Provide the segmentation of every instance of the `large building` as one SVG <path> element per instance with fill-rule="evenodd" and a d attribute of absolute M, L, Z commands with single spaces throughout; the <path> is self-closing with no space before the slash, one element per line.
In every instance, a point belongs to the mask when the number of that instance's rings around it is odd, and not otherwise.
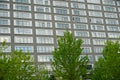
<path fill-rule="evenodd" d="M 114 41 L 118 39 L 120 36 L 120 1 L 116 0 L 0 0 L 0 42 L 6 40 L 6 43 L 10 46 L 5 51 L 5 52 L 9 52 L 13 50 L 18 50 L 22 49 L 25 52 L 29 51 L 30 52 L 33 59 L 38 65 L 42 62 L 43 62 L 47 63 L 47 67 L 50 68 L 49 62 L 52 57 L 51 51 L 57 46 L 57 37 L 59 36 L 63 36 L 63 33 L 67 27 L 68 27 L 71 32 L 73 33 L 76 38 L 82 38 L 84 42 L 82 46 L 82 48 L 84 48 L 83 52 L 83 56 L 87 54 L 90 60 L 90 64 L 93 64 L 95 60 L 97 62 L 98 58 L 102 56 L 101 52 L 104 46 L 104 42 L 109 39 Z"/>

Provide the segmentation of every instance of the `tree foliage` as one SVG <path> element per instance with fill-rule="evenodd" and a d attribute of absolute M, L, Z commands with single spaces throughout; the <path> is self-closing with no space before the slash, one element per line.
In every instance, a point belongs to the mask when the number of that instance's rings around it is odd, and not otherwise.
<path fill-rule="evenodd" d="M 92 80 L 120 80 L 120 75 L 119 77 L 120 73 L 120 52 L 119 54 L 120 50 L 120 45 L 118 41 L 116 42 L 111 41 L 107 41 L 105 44 L 105 46 L 103 50 L 103 58 L 100 58 L 98 62 L 95 63 L 95 67 L 92 72 Z"/>
<path fill-rule="evenodd" d="M 67 30 L 64 34 L 64 36 L 59 38 L 58 39 L 58 47 L 54 50 L 52 54 L 53 54 L 53 60 L 51 60 L 52 66 L 53 71 L 55 76 L 58 78 L 62 80 L 81 80 L 82 78 L 82 76 L 86 74 L 86 67 L 88 60 L 87 56 L 80 58 L 80 56 L 82 52 L 82 48 L 80 48 L 81 46 L 83 41 L 80 39 L 76 40 L 76 38 Z"/>

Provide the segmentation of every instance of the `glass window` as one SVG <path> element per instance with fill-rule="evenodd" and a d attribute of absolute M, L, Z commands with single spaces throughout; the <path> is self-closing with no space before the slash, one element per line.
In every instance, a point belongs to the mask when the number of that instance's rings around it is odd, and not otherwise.
<path fill-rule="evenodd" d="M 84 37 L 89 37 L 89 32 L 85 31 L 75 31 L 75 36 Z"/>
<path fill-rule="evenodd" d="M 11 42 L 11 37 L 9 36 L 0 36 L 0 42 L 6 41 L 7 42 Z"/>
<path fill-rule="evenodd" d="M 102 17 L 102 12 L 101 12 L 89 11 L 89 16 L 101 17 Z"/>
<path fill-rule="evenodd" d="M 55 15 L 54 18 L 55 16 L 55 20 L 60 21 L 70 21 L 70 17 L 69 16 L 59 15 Z"/>
<path fill-rule="evenodd" d="M 4 48 L 3 52 L 11 52 L 11 46 L 10 45 L 5 49 Z"/>
<path fill-rule="evenodd" d="M 38 55 L 38 62 L 50 62 L 51 59 L 53 59 L 53 56 L 51 55 Z"/>
<path fill-rule="evenodd" d="M 16 19 L 18 20 L 14 20 L 14 25 L 17 26 L 32 26 L 32 21 L 26 20 L 20 20 Z"/>
<path fill-rule="evenodd" d="M 95 3 L 100 4 L 100 0 L 87 0 L 88 3 Z"/>
<path fill-rule="evenodd" d="M 10 25 L 10 20 L 8 19 L 0 19 L 0 25 Z"/>
<path fill-rule="evenodd" d="M 104 13 L 105 15 L 105 17 L 112 18 L 118 18 L 117 14 L 115 13 Z"/>
<path fill-rule="evenodd" d="M 88 4 L 88 9 L 95 10 L 101 10 L 101 6 L 100 5 Z"/>
<path fill-rule="evenodd" d="M 57 22 L 55 24 L 56 29 L 57 28 L 61 28 L 66 29 L 67 28 L 71 28 L 71 27 L 70 23 Z"/>
<path fill-rule="evenodd" d="M 53 6 L 59 6 L 64 7 L 68 7 L 68 2 L 62 1 L 53 1 Z"/>
<path fill-rule="evenodd" d="M 103 4 L 106 5 L 115 5 L 115 1 L 111 0 L 102 0 Z"/>
<path fill-rule="evenodd" d="M 17 34 L 28 34 L 28 35 L 32 34 L 32 29 L 24 28 L 14 28 L 14 33 Z"/>
<path fill-rule="evenodd" d="M 85 10 L 81 10 L 73 9 L 72 12 L 72 14 L 77 15 L 86 15 L 86 11 Z"/>
<path fill-rule="evenodd" d="M 104 11 L 107 11 L 116 12 L 116 8 L 115 7 L 107 6 L 102 7 L 104 8 Z"/>
<path fill-rule="evenodd" d="M 104 39 L 93 39 L 93 44 L 96 45 L 105 45 L 106 40 Z"/>
<path fill-rule="evenodd" d="M 33 43 L 33 37 L 31 37 L 23 36 L 25 37 L 21 36 L 15 36 L 14 39 L 15 43 Z"/>
<path fill-rule="evenodd" d="M 94 47 L 94 53 L 102 53 L 103 49 L 103 47 Z"/>
<path fill-rule="evenodd" d="M 93 30 L 105 30 L 104 25 L 90 25 L 92 31 Z"/>
<path fill-rule="evenodd" d="M 108 37 L 111 38 L 120 38 L 120 33 L 108 33 Z"/>
<path fill-rule="evenodd" d="M 103 19 L 101 18 L 90 18 L 89 21 L 90 19 L 90 23 L 92 23 L 103 24 Z"/>
<path fill-rule="evenodd" d="M 8 0 L 0 0 L 1 1 L 10 1 Z"/>
<path fill-rule="evenodd" d="M 47 13 L 51 12 L 51 11 L 50 7 L 37 6 L 34 6 L 34 10 L 37 12 L 47 12 Z"/>
<path fill-rule="evenodd" d="M 43 5 L 50 5 L 50 0 L 34 0 L 34 4 Z"/>
<path fill-rule="evenodd" d="M 13 0 L 13 2 L 24 3 L 30 3 L 30 0 Z"/>
<path fill-rule="evenodd" d="M 116 25 L 120 24 L 118 22 L 118 20 L 112 19 L 106 19 L 106 24 L 111 24 Z"/>
<path fill-rule="evenodd" d="M 54 42 L 52 37 L 37 37 L 36 39 L 38 44 L 39 43 L 43 43 L 46 44 L 44 43 L 49 44 L 53 44 Z"/>
<path fill-rule="evenodd" d="M 56 30 L 56 35 L 59 36 L 63 36 L 65 34 L 63 33 L 67 31 L 63 30 Z"/>
<path fill-rule="evenodd" d="M 91 52 L 91 47 L 81 47 L 83 48 L 82 53 L 91 53 L 92 51 Z"/>
<path fill-rule="evenodd" d="M 6 27 L 0 27 L 0 33 L 5 33 L 3 34 L 7 33 L 10 33 L 10 28 Z"/>
<path fill-rule="evenodd" d="M 74 22 L 87 22 L 87 18 L 85 17 L 81 17 L 75 16 L 72 18 Z"/>
<path fill-rule="evenodd" d="M 7 3 L 0 3 L 0 9 L 9 9 L 10 7 L 11 6 Z"/>
<path fill-rule="evenodd" d="M 54 13 L 61 14 L 69 14 L 69 10 L 65 8 L 54 8 Z"/>
<path fill-rule="evenodd" d="M 74 29 L 80 29 L 87 30 L 88 29 L 88 25 L 87 24 L 83 24 L 75 23 L 74 25 L 73 23 Z"/>
<path fill-rule="evenodd" d="M 36 27 L 40 27 L 51 28 L 52 26 L 52 22 L 42 21 L 35 21 L 35 25 Z"/>
<path fill-rule="evenodd" d="M 107 30 L 110 31 L 120 31 L 120 27 L 118 26 L 107 26 Z"/>
<path fill-rule="evenodd" d="M 31 13 L 23 12 L 14 12 L 14 17 L 19 18 L 32 18 L 31 15 Z"/>
<path fill-rule="evenodd" d="M 117 6 L 120 6 L 120 1 L 117 1 Z"/>
<path fill-rule="evenodd" d="M 10 17 L 10 12 L 8 11 L 1 11 L 0 9 L 0 17 Z"/>
<path fill-rule="evenodd" d="M 35 19 L 41 19 L 44 20 L 42 19 L 47 20 L 51 20 L 51 15 L 47 14 L 40 14 L 36 13 L 35 15 Z"/>
<path fill-rule="evenodd" d="M 31 6 L 29 5 L 17 4 L 13 4 L 13 9 L 16 10 L 29 11 L 31 11 Z"/>
<path fill-rule="evenodd" d="M 29 46 L 23 45 L 25 46 L 15 46 L 15 50 L 22 50 L 24 52 L 33 52 L 34 51 L 33 46 Z"/>
<path fill-rule="evenodd" d="M 54 46 L 37 46 L 37 52 L 40 53 L 50 53 L 54 50 Z"/>
<path fill-rule="evenodd" d="M 96 55 L 95 57 L 95 61 L 98 61 L 100 57 L 101 58 L 104 56 L 100 55 Z"/>
<path fill-rule="evenodd" d="M 105 32 L 92 32 L 92 37 L 103 37 L 101 38 L 105 37 L 106 37 L 106 36 Z"/>
<path fill-rule="evenodd" d="M 85 9 L 85 4 L 79 3 L 71 3 L 71 7 L 74 8 L 78 8 Z"/>
<path fill-rule="evenodd" d="M 82 39 L 83 41 L 84 46 L 85 45 L 89 45 L 90 43 L 90 39 Z"/>
<path fill-rule="evenodd" d="M 53 35 L 53 30 L 43 29 L 36 29 L 36 35 Z"/>

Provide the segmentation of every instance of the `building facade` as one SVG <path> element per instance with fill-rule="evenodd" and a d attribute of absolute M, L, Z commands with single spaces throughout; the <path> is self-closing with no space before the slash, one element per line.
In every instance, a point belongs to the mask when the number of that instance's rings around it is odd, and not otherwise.
<path fill-rule="evenodd" d="M 32 54 L 31 55 L 33 61 L 37 62 L 38 67 L 41 62 L 45 62 L 47 65 L 48 69 L 50 69 L 50 65 L 49 64 L 51 58 L 52 60 L 52 55 L 51 53 L 57 45 L 57 37 L 59 36 L 63 36 L 63 32 L 64 33 L 66 28 L 70 28 L 68 29 L 73 33 L 76 38 L 82 38 L 84 42 L 82 46 L 83 50 L 83 56 L 87 54 L 90 60 L 90 64 L 93 64 L 96 60 L 97 62 L 98 58 L 102 56 L 101 52 L 102 52 L 104 46 L 104 42 L 107 40 L 111 40 L 116 41 L 120 36 L 120 1 L 114 0 L 0 0 L 0 42 L 6 40 L 7 45 L 11 45 L 5 51 L 5 52 L 9 52 L 13 50 L 18 50 L 22 49 L 24 53 L 28 51 Z"/>

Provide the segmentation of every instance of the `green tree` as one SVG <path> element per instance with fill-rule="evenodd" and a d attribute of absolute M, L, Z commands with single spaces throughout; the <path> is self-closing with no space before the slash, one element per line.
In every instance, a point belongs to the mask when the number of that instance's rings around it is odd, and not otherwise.
<path fill-rule="evenodd" d="M 82 48 L 80 48 L 82 44 L 83 41 L 80 39 L 75 40 L 77 39 L 67 30 L 64 34 L 64 36 L 59 38 L 58 39 L 58 47 L 54 50 L 52 54 L 53 54 L 53 60 L 51 60 L 52 67 L 54 74 L 56 78 L 60 78 L 57 80 L 80 80 L 84 77 L 81 77 L 86 74 L 86 66 L 88 62 L 88 60 L 87 56 L 83 57 L 80 58 L 80 56 L 82 52 Z"/>
<path fill-rule="evenodd" d="M 92 77 L 91 75 L 92 80 L 120 80 L 120 75 L 119 77 L 120 73 L 120 52 L 119 54 L 120 50 L 120 45 L 118 41 L 114 42 L 112 41 L 107 41 L 105 44 L 105 46 L 103 50 L 103 58 L 100 58 L 98 62 L 95 63 L 95 66 L 93 70 L 92 71 Z"/>
<path fill-rule="evenodd" d="M 7 54 L 4 52 L 3 51 L 8 47 L 4 44 L 6 43 L 4 41 L 0 46 L 0 80 L 37 80 L 35 79 L 40 80 L 49 80 L 45 77 L 46 78 L 41 77 L 41 75 L 44 76 L 46 76 L 46 72 L 45 74 L 46 69 L 38 70 L 36 66 L 35 67 L 35 63 L 31 61 L 31 58 L 30 53 L 25 53 L 21 51 L 13 51 L 8 54 Z M 37 73 L 39 74 L 36 74 Z"/>

